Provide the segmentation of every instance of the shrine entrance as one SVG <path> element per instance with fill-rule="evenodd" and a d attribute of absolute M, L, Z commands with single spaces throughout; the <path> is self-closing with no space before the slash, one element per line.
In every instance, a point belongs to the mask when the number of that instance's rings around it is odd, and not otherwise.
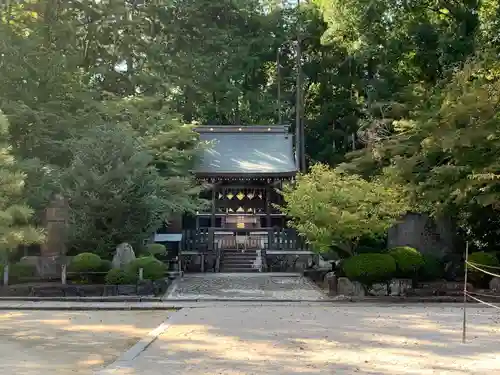
<path fill-rule="evenodd" d="M 196 167 L 194 175 L 208 187 L 201 194 L 202 198 L 211 203 L 190 216 L 184 218 L 180 256 L 184 270 L 214 270 L 214 272 L 266 272 L 268 254 L 278 251 L 277 257 L 286 252 L 305 254 L 307 250 L 305 242 L 292 228 L 286 228 L 286 216 L 276 207 L 284 204 L 283 198 L 279 192 L 283 186 L 293 180 L 297 172 L 294 158 L 293 141 L 287 126 L 202 126 L 196 129 L 201 140 L 209 144 Z"/>

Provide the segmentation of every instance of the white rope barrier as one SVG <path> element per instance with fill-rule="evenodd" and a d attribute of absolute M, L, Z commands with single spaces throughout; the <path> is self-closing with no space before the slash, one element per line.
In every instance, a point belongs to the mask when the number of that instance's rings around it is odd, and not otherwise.
<path fill-rule="evenodd" d="M 466 341 L 466 335 L 467 329 L 466 325 L 467 317 L 466 311 L 467 301 L 467 297 L 479 303 L 495 309 L 500 310 L 500 306 L 480 299 L 476 297 L 500 298 L 500 295 L 492 295 L 484 293 L 480 293 L 469 291 L 467 289 L 467 285 L 468 273 L 469 267 L 490 276 L 500 278 L 500 275 L 489 271 L 484 268 L 500 270 L 500 267 L 496 266 L 491 266 L 480 264 L 473 262 L 469 262 L 469 247 L 467 242 L 466 244 L 465 261 L 464 274 L 465 272 L 464 283 L 463 296 L 464 300 L 463 309 L 463 324 L 462 341 L 465 345 Z"/>
<path fill-rule="evenodd" d="M 500 310 L 500 306 L 489 303 L 481 300 L 473 296 L 468 293 L 466 293 L 466 296 L 480 303 Z"/>
<path fill-rule="evenodd" d="M 500 270 L 500 266 L 495 266 L 479 264 L 475 262 L 468 262 L 476 266 L 477 266 L 485 268 L 498 269 Z"/>
<path fill-rule="evenodd" d="M 492 298 L 500 298 L 500 295 L 496 295 L 481 293 L 467 291 L 468 294 L 471 294 L 477 296 Z"/>
<path fill-rule="evenodd" d="M 486 274 L 490 275 L 494 277 L 500 277 L 500 275 L 498 274 L 493 273 L 485 270 L 481 268 L 476 266 L 475 264 L 468 261 L 466 261 L 466 264 L 477 270 L 478 270 Z"/>

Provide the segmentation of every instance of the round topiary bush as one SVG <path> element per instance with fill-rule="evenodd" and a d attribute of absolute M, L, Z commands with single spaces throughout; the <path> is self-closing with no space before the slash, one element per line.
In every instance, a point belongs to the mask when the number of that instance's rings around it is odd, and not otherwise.
<path fill-rule="evenodd" d="M 347 278 L 348 278 L 352 281 L 357 281 L 368 287 L 376 283 L 386 282 L 391 279 L 396 271 L 396 263 L 393 257 L 386 254 L 382 254 L 374 253 L 370 254 L 359 254 L 347 259 L 342 262 L 342 268 Z"/>
<path fill-rule="evenodd" d="M 138 276 L 131 272 L 119 269 L 111 269 L 106 275 L 105 279 L 105 283 L 109 285 L 124 285 L 137 284 Z"/>
<path fill-rule="evenodd" d="M 160 279 L 164 277 L 167 270 L 166 264 L 151 256 L 148 257 L 141 257 L 136 259 L 127 265 L 126 270 L 139 276 L 139 269 L 143 267 L 143 278 L 146 280 L 156 280 Z"/>
<path fill-rule="evenodd" d="M 9 265 L 9 283 L 15 283 L 28 282 L 32 281 L 37 275 L 37 267 L 33 264 L 20 262 Z"/>
<path fill-rule="evenodd" d="M 70 264 L 68 268 L 70 272 L 80 273 L 93 272 L 99 272 L 99 270 L 102 266 L 102 259 L 98 255 L 91 253 L 82 253 L 77 255 L 72 259 Z"/>
<path fill-rule="evenodd" d="M 424 263 L 424 258 L 422 254 L 417 250 L 410 247 L 405 246 L 403 247 L 397 247 L 393 248 L 388 251 L 388 255 L 392 256 L 396 262 L 397 269 L 396 274 L 397 277 L 408 278 L 414 278 L 420 268 Z"/>
<path fill-rule="evenodd" d="M 489 272 L 498 273 L 499 270 L 490 268 L 493 267 L 499 267 L 500 263 L 495 254 L 482 251 L 469 254 L 468 261 L 477 267 Z M 470 279 L 474 286 L 486 288 L 492 276 L 485 273 L 467 264 L 468 274 Z"/>
<path fill-rule="evenodd" d="M 153 256 L 158 255 L 163 255 L 167 252 L 167 248 L 163 244 L 155 243 L 151 243 L 153 244 L 148 244 L 146 247 L 146 252 L 151 255 Z"/>
<path fill-rule="evenodd" d="M 427 254 L 423 256 L 424 262 L 418 271 L 418 280 L 425 281 L 433 281 L 445 278 L 444 277 L 444 265 L 442 261 L 437 257 L 433 255 Z"/>

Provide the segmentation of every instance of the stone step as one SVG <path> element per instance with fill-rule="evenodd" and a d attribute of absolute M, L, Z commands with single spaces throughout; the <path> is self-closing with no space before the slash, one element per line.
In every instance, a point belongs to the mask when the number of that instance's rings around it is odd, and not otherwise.
<path fill-rule="evenodd" d="M 244 273 L 255 272 L 259 272 L 259 269 L 248 267 L 242 268 L 238 268 L 234 267 L 226 268 L 222 267 L 221 270 L 221 272 L 230 273 Z"/>
<path fill-rule="evenodd" d="M 254 260 L 258 257 L 254 256 L 245 255 L 237 256 L 232 255 L 230 256 L 225 256 L 221 259 L 224 261 L 227 260 L 231 261 L 232 260 L 239 260 L 237 261 L 244 260 Z"/>
<path fill-rule="evenodd" d="M 229 264 L 221 264 L 221 268 L 227 268 L 225 269 L 232 268 L 253 268 L 253 263 L 233 263 Z"/>
<path fill-rule="evenodd" d="M 245 254 L 250 254 L 256 256 L 257 254 L 258 253 L 254 250 L 224 250 L 223 253 L 224 255 Z"/>
<path fill-rule="evenodd" d="M 256 258 L 231 258 L 229 259 L 225 258 L 221 260 L 221 263 L 227 264 L 240 263 L 251 263 L 255 262 Z"/>

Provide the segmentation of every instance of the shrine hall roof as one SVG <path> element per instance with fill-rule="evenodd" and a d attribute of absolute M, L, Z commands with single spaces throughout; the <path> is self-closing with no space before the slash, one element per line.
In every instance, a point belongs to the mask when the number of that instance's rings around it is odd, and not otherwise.
<path fill-rule="evenodd" d="M 202 126 L 195 129 L 200 135 L 200 140 L 208 143 L 200 162 L 194 172 L 199 176 L 213 176 L 226 177 L 247 175 L 267 177 L 282 176 L 294 176 L 297 171 L 294 158 L 293 145 L 293 138 L 288 130 L 288 126 Z"/>

